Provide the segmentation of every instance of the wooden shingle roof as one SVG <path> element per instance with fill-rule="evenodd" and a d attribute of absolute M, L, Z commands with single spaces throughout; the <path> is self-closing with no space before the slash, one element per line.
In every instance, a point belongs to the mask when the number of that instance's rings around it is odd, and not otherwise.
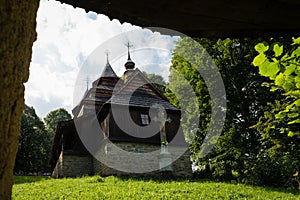
<path fill-rule="evenodd" d="M 101 77 L 110 77 L 119 78 L 114 71 L 108 61 L 103 71 L 102 72 Z"/>
<path fill-rule="evenodd" d="M 179 109 L 174 106 L 166 100 L 157 98 L 155 98 L 148 96 L 127 95 L 125 94 L 120 94 L 116 95 L 113 95 L 106 103 L 114 104 L 119 105 L 128 105 L 134 107 L 150 107 L 156 104 L 158 104 L 162 106 L 167 110 L 178 110 L 179 112 Z"/>

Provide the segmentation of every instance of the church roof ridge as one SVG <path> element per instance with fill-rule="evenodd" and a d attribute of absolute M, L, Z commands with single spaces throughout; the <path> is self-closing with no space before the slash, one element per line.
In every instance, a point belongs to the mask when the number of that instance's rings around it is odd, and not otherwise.
<path fill-rule="evenodd" d="M 163 94 L 158 90 L 156 86 L 152 84 L 150 80 L 145 76 L 139 68 L 135 68 L 129 78 L 116 93 L 113 94 L 113 96 L 115 95 L 119 95 L 125 87 L 126 88 L 130 83 L 130 82 L 134 80 L 136 76 L 140 75 L 153 89 L 155 91 L 156 91 L 161 98 L 168 101 L 164 94 Z"/>

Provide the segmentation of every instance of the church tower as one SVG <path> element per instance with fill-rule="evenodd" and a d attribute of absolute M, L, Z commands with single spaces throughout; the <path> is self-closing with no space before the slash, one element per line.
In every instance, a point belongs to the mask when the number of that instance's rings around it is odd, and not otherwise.
<path fill-rule="evenodd" d="M 79 104 L 72 111 L 72 112 L 75 117 L 79 117 L 96 112 L 97 112 L 102 105 L 108 100 L 110 99 L 112 95 L 117 83 L 120 79 L 116 74 L 112 68 L 112 67 L 109 62 L 108 56 L 108 52 L 106 52 L 107 60 L 106 64 L 99 78 L 92 83 L 92 88 L 91 88 L 84 94 L 83 98 Z"/>
<path fill-rule="evenodd" d="M 135 63 L 131 60 L 130 53 L 130 47 L 132 47 L 132 45 L 130 45 L 129 41 L 126 45 L 128 49 L 128 58 L 125 64 L 124 65 L 124 66 L 126 70 L 124 73 L 124 77 L 125 83 L 134 71 L 135 65 Z"/>

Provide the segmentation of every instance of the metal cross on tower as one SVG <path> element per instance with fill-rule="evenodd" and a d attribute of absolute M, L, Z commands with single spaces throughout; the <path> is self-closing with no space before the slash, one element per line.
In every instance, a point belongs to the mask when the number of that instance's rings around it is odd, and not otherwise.
<path fill-rule="evenodd" d="M 109 63 L 109 53 L 111 53 L 107 50 L 106 49 L 105 54 L 107 59 L 107 63 Z"/>
<path fill-rule="evenodd" d="M 90 79 L 88 75 L 84 81 L 86 81 L 86 85 L 88 91 L 89 88 L 89 85 Z"/>
<path fill-rule="evenodd" d="M 134 46 L 131 44 L 130 43 L 128 40 L 127 43 L 125 45 L 128 49 L 128 60 L 130 60 L 130 48 Z"/>

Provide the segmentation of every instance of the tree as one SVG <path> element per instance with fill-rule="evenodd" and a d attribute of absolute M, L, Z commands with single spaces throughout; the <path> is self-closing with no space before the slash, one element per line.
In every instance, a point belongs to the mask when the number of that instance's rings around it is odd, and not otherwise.
<path fill-rule="evenodd" d="M 194 41 L 184 38 L 178 42 L 173 54 L 172 64 L 170 71 L 169 83 L 170 87 L 167 88 L 167 95 L 176 105 L 180 106 L 172 93 L 168 91 L 181 91 L 184 96 L 186 86 L 180 82 L 180 76 L 183 76 L 193 88 L 197 97 L 200 114 L 199 127 L 196 133 L 196 137 L 190 146 L 193 153 L 193 159 L 195 163 L 207 169 L 205 173 L 220 179 L 229 180 L 237 178 L 241 180 L 247 176 L 250 161 L 259 153 L 261 143 L 260 139 L 260 135 L 257 130 L 250 127 L 256 124 L 260 116 L 263 112 L 260 108 L 266 106 L 268 102 L 275 98 L 275 94 L 271 93 L 268 89 L 261 86 L 262 83 L 269 81 L 265 78 L 260 76 L 256 70 L 252 68 L 252 61 L 255 56 L 254 46 L 259 40 L 241 39 L 196 39 L 197 42 L 201 44 L 210 55 L 212 59 L 216 64 L 222 76 L 226 90 L 227 105 L 226 116 L 226 122 L 222 133 L 212 152 L 202 159 L 201 154 L 200 147 L 206 136 L 205 134 L 210 122 L 211 114 L 211 100 L 207 88 L 214 80 L 213 76 L 206 78 L 209 80 L 205 82 L 198 72 L 197 67 L 188 62 L 187 59 L 204 69 L 211 64 L 210 59 L 206 57 L 206 54 L 194 48 Z M 187 127 L 187 129 L 192 129 L 195 127 Z M 196 52 L 198 56 L 194 56 Z"/>
<path fill-rule="evenodd" d="M 259 68 L 259 72 L 261 75 L 269 78 L 270 83 L 265 85 L 270 88 L 270 92 L 275 92 L 280 94 L 280 97 L 274 102 L 270 102 L 268 109 L 267 108 L 255 127 L 259 130 L 262 136 L 263 146 L 262 156 L 271 158 L 269 160 L 275 160 L 279 163 L 284 163 L 281 161 L 278 162 L 278 157 L 285 158 L 285 165 L 283 165 L 281 172 L 287 176 L 282 182 L 281 184 L 285 184 L 296 183 L 300 190 L 300 185 L 298 173 L 300 168 L 300 149 L 298 148 L 300 144 L 300 128 L 299 130 L 300 117 L 300 38 L 293 38 L 292 44 L 272 39 L 268 42 L 263 42 L 259 43 L 254 47 L 259 54 L 253 59 L 253 64 Z"/>
<path fill-rule="evenodd" d="M 49 162 L 53 140 L 55 133 L 56 127 L 58 122 L 71 119 L 71 116 L 65 109 L 61 108 L 50 112 L 45 118 L 46 127 L 43 121 L 37 116 L 33 107 L 29 107 L 25 105 L 21 121 L 21 129 L 19 139 L 19 147 L 16 159 L 15 168 L 15 172 L 19 173 L 21 172 L 25 173 L 32 172 L 49 172 L 50 169 Z"/>
<path fill-rule="evenodd" d="M 259 73 L 263 76 L 268 77 L 272 82 L 271 87 L 271 91 L 279 90 L 283 91 L 284 98 L 288 105 L 284 109 L 277 113 L 275 117 L 278 119 L 288 119 L 287 125 L 291 125 L 286 131 L 287 135 L 291 137 L 295 136 L 300 138 L 300 129 L 293 126 L 300 123 L 300 56 L 300 37 L 296 39 L 293 37 L 293 43 L 284 51 L 283 46 L 275 42 L 270 47 L 267 43 L 260 43 L 255 46 L 256 51 L 260 54 L 254 58 L 253 63 L 254 65 L 259 67 Z"/>
<path fill-rule="evenodd" d="M 279 98 L 273 102 L 269 102 L 267 106 L 263 108 L 264 112 L 260 118 L 257 124 L 252 127 L 260 132 L 261 138 L 261 143 L 260 151 L 256 157 L 252 164 L 251 172 L 251 176 L 252 181 L 258 184 L 266 185 L 271 186 L 280 186 L 293 187 L 297 186 L 298 177 L 297 172 L 299 168 L 299 160 L 300 151 L 298 147 L 300 143 L 300 139 L 293 137 L 287 137 L 284 131 L 288 128 L 287 125 L 287 119 L 277 119 L 274 114 L 279 112 L 287 106 L 287 104 L 283 98 Z M 299 181 L 298 186 L 299 188 Z"/>
<path fill-rule="evenodd" d="M 11 198 L 11 194 L 13 181 L 13 172 L 16 154 L 18 147 L 18 137 L 20 129 L 20 121 L 24 105 L 24 83 L 28 80 L 29 72 L 29 66 L 31 58 L 32 48 L 33 43 L 36 38 L 36 33 L 35 29 L 36 25 L 36 15 L 39 3 L 39 0 L 31 1 L 17 1 L 13 0 L 8 2 L 1 1 L 0 6 L 0 11 L 1 15 L 0 22 L 1 26 L 0 33 L 0 38 L 1 42 L 0 53 L 1 57 L 0 62 L 0 74 L 1 80 L 0 89 L 1 93 L 0 104 L 0 169 L 0 199 L 6 200 Z"/>
<path fill-rule="evenodd" d="M 159 89 L 160 92 L 164 93 L 165 91 L 165 89 L 166 83 L 161 75 L 156 74 L 152 73 L 148 73 L 144 71 L 143 70 L 143 74 L 155 85 L 157 89 Z"/>
<path fill-rule="evenodd" d="M 193 52 L 193 49 L 190 49 L 191 46 L 190 41 L 181 40 L 177 45 L 173 55 L 172 64 L 170 68 L 169 83 L 166 88 L 166 95 L 170 102 L 174 105 L 183 110 L 189 114 L 183 115 L 182 121 L 181 125 L 185 134 L 185 137 L 188 142 L 192 142 L 193 139 L 199 141 L 193 144 L 200 144 L 194 148 L 199 148 L 205 136 L 203 133 L 206 131 L 209 123 L 210 113 L 211 108 L 209 95 L 207 87 L 204 82 L 196 68 L 190 63 L 181 56 L 185 55 L 181 52 L 188 52 L 185 57 L 189 57 L 189 53 Z M 198 64 L 202 66 L 202 63 L 196 63 Z M 198 125 L 200 130 L 202 130 L 198 132 Z M 197 113 L 201 113 L 199 117 Z M 198 122 L 200 117 L 200 124 Z M 195 134 L 197 136 L 194 138 Z M 192 150 L 195 152 L 195 149 Z"/>
<path fill-rule="evenodd" d="M 21 127 L 19 139 L 19 144 L 18 151 L 16 159 L 15 168 L 15 172 L 21 172 L 25 173 L 32 172 L 49 172 L 49 158 L 51 146 L 49 142 L 50 136 L 46 130 L 44 124 L 36 114 L 33 107 L 28 107 L 26 104 L 21 120 Z"/>
<path fill-rule="evenodd" d="M 51 138 L 51 144 L 53 140 L 55 135 L 56 129 L 58 122 L 62 121 L 66 121 L 71 119 L 72 118 L 70 114 L 64 108 L 61 108 L 54 110 L 47 114 L 45 118 L 44 117 L 45 126 L 46 124 L 46 129 L 49 133 Z"/>

